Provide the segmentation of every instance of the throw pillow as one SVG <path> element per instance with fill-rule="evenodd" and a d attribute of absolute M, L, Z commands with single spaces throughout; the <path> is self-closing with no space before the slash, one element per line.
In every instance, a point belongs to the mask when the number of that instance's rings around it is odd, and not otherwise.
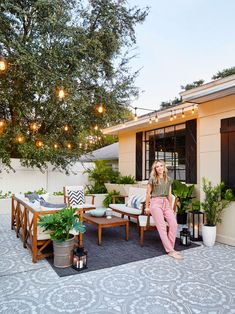
<path fill-rule="evenodd" d="M 138 209 L 141 209 L 141 205 L 143 205 L 141 203 L 145 201 L 145 196 L 141 196 L 133 195 L 128 199 L 128 205 L 126 206 Z"/>
<path fill-rule="evenodd" d="M 68 193 L 70 206 L 74 206 L 81 205 L 85 204 L 85 197 L 84 192 L 83 190 L 73 191 L 69 190 Z"/>

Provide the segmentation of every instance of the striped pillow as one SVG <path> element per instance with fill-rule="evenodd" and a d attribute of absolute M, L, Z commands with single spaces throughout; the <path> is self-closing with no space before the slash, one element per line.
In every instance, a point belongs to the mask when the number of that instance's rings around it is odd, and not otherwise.
<path fill-rule="evenodd" d="M 69 202 L 70 206 L 74 206 L 81 205 L 85 204 L 85 198 L 84 191 L 82 190 L 75 191 L 69 190 L 68 193 L 69 198 Z"/>
<path fill-rule="evenodd" d="M 138 209 L 141 209 L 142 204 L 141 203 L 145 201 L 145 196 L 133 195 L 128 199 L 128 201 L 127 206 L 130 207 Z"/>

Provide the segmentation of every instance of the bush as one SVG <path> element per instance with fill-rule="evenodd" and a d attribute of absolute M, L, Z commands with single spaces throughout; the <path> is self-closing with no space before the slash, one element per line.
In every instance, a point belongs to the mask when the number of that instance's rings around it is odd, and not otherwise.
<path fill-rule="evenodd" d="M 177 204 L 177 213 L 181 214 L 185 212 L 185 211 L 189 209 L 189 206 L 192 201 L 192 194 L 194 189 L 194 185 L 187 186 L 187 185 L 177 180 L 174 180 L 172 186 L 172 192 L 174 196 L 178 198 L 179 202 Z"/>
<path fill-rule="evenodd" d="M 128 176 L 121 176 L 117 177 L 117 179 L 115 183 L 120 184 L 134 184 L 136 182 L 134 177 L 130 175 Z"/>
<path fill-rule="evenodd" d="M 114 190 L 110 192 L 109 192 L 107 196 L 105 198 L 103 202 L 104 207 L 109 207 L 109 204 L 113 203 L 112 196 L 116 195 L 120 195 L 120 193 Z M 114 203 L 119 204 L 123 203 L 123 200 L 122 199 L 124 198 L 119 197 L 121 198 L 116 198 L 116 202 Z"/>
<path fill-rule="evenodd" d="M 4 194 L 2 190 L 0 190 L 0 199 L 4 199 L 9 198 L 12 196 L 12 192 L 10 191 L 9 191 L 5 193 Z"/>

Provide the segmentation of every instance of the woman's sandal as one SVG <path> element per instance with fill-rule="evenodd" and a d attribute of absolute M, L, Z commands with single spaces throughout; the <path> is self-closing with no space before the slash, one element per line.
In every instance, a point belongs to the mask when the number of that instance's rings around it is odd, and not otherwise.
<path fill-rule="evenodd" d="M 175 259 L 181 260 L 185 258 L 181 255 L 181 253 L 180 252 L 172 251 L 173 252 L 169 252 L 168 255 L 169 256 Z"/>

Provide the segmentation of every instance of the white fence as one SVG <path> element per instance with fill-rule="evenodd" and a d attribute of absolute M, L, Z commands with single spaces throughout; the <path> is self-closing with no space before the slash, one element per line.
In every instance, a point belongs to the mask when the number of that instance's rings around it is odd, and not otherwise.
<path fill-rule="evenodd" d="M 43 187 L 46 191 L 51 192 L 62 191 L 64 185 L 84 185 L 88 184 L 88 179 L 87 174 L 83 174 L 84 170 L 88 168 L 93 166 L 92 163 L 82 163 L 78 162 L 72 166 L 69 170 L 69 176 L 57 170 L 52 171 L 53 167 L 50 165 L 48 166 L 48 170 L 43 173 L 36 168 L 27 168 L 20 165 L 19 159 L 12 159 L 12 166 L 15 170 L 15 172 L 11 171 L 8 174 L 4 169 L 0 174 L 0 189 L 4 192 L 10 191 L 13 193 L 17 193 L 37 190 Z"/>

